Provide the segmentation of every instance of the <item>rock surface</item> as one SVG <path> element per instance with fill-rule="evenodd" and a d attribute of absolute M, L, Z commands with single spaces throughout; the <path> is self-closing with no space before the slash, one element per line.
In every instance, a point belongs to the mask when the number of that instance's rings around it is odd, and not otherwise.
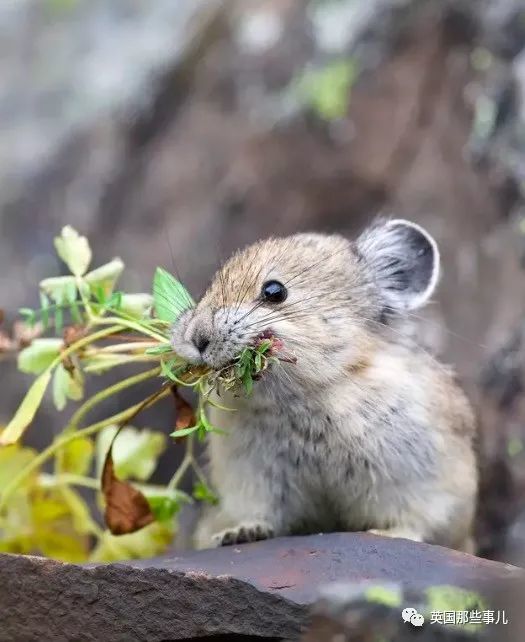
<path fill-rule="evenodd" d="M 397 583 L 406 592 L 416 594 L 429 586 L 451 585 L 472 589 L 488 596 L 496 585 L 513 582 L 523 574 L 517 568 L 433 546 L 363 534 L 346 533 L 279 539 L 242 546 L 181 554 L 177 556 L 107 565 L 87 566 L 68 565 L 43 558 L 1 555 L 0 642 L 103 640 L 107 642 L 179 640 L 222 634 L 233 640 L 234 635 L 297 639 L 307 624 L 309 608 L 319 596 L 319 587 L 342 581 L 357 584 L 361 582 Z"/>

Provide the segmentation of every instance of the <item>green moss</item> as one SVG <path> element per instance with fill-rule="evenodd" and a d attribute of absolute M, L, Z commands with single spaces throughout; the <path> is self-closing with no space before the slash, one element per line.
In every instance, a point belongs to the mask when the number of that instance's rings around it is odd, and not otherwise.
<path fill-rule="evenodd" d="M 467 611 L 483 611 L 487 609 L 487 603 L 480 594 L 453 586 L 444 585 L 431 587 L 426 590 L 429 612 L 433 611 L 448 612 L 452 611 L 456 612 Z M 457 624 L 467 631 L 475 631 L 484 626 L 483 624 L 475 623 Z"/>
<path fill-rule="evenodd" d="M 400 590 L 395 588 L 389 588 L 382 586 L 373 586 L 365 591 L 365 598 L 369 601 L 381 604 L 394 608 L 395 607 L 400 607 L 402 603 L 402 596 Z"/>

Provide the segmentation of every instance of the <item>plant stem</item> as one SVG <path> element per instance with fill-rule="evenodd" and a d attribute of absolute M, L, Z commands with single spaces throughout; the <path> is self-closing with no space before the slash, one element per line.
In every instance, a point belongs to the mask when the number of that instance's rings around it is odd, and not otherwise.
<path fill-rule="evenodd" d="M 105 318 L 100 318 L 95 321 L 95 325 L 119 324 L 133 330 L 151 337 L 162 343 L 166 343 L 168 341 L 168 337 L 158 333 L 144 325 L 137 322 L 122 318 L 116 317 L 109 317 Z"/>
<path fill-rule="evenodd" d="M 133 342 L 114 344 L 98 348 L 97 352 L 105 354 L 106 353 L 112 353 L 128 352 L 129 350 L 136 351 L 144 350 L 144 349 L 158 346 L 158 341 L 133 341 Z M 136 352 L 139 354 L 141 352 Z"/>
<path fill-rule="evenodd" d="M 83 371 L 88 374 L 105 372 L 122 365 L 142 363 L 158 363 L 159 360 L 157 356 L 153 355 L 110 355 L 112 354 L 101 355 L 97 352 L 86 351 L 84 357 L 86 361 L 93 357 L 95 354 L 98 362 L 92 363 L 84 366 Z"/>
<path fill-rule="evenodd" d="M 194 461 L 193 450 L 193 435 L 187 436 L 186 451 L 185 455 L 181 464 L 175 473 L 172 477 L 168 484 L 168 490 L 175 490 L 189 468 L 193 465 Z"/>
<path fill-rule="evenodd" d="M 88 412 L 97 405 L 109 397 L 129 387 L 156 376 L 160 375 L 160 366 L 125 379 L 107 388 L 102 390 L 94 395 L 79 407 L 72 417 L 64 432 L 68 432 L 77 428 L 81 421 Z"/>
<path fill-rule="evenodd" d="M 49 368 L 51 370 L 62 362 L 62 360 L 81 348 L 109 335 L 116 333 L 123 329 L 123 325 L 113 325 L 109 327 L 91 334 L 75 342 L 62 351 L 58 357 L 53 361 Z"/>
<path fill-rule="evenodd" d="M 100 490 L 100 481 L 90 477 L 68 473 L 63 473 L 56 475 L 43 474 L 39 477 L 43 480 L 45 486 L 75 485 L 94 490 Z"/>
<path fill-rule="evenodd" d="M 171 393 L 171 390 L 168 388 L 163 391 L 148 404 L 141 402 L 110 417 L 75 432 L 68 433 L 57 439 L 41 452 L 6 485 L 0 497 L 0 513 L 6 505 L 9 498 L 26 477 L 39 468 L 43 463 L 54 455 L 59 450 L 72 441 L 79 438 L 91 436 L 107 426 L 113 424 L 124 422 L 138 410 L 145 409 Z"/>
<path fill-rule="evenodd" d="M 199 480 L 199 481 L 207 486 L 209 486 L 209 482 L 207 478 L 202 469 L 194 457 L 193 456 L 192 465 L 193 469 Z"/>
<path fill-rule="evenodd" d="M 90 297 L 86 297 L 86 293 L 83 285 L 86 283 L 82 277 L 77 277 L 76 280 L 77 289 L 81 299 L 82 304 L 84 305 L 86 316 L 87 316 L 88 324 L 92 324 L 94 317 L 93 312 L 90 305 L 89 298 Z"/>

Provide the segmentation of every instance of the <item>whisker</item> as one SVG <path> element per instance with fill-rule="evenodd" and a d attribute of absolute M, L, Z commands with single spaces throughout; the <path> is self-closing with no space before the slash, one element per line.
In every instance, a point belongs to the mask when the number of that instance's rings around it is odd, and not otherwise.
<path fill-rule="evenodd" d="M 248 312 L 238 319 L 236 319 L 235 323 L 236 325 L 246 318 L 247 317 L 254 311 L 263 305 L 264 305 L 264 301 L 259 300 L 261 301 L 256 302 L 255 304 Z"/>
<path fill-rule="evenodd" d="M 297 278 L 301 276 L 305 273 L 332 257 L 345 251 L 348 251 L 348 247 L 344 247 L 328 255 L 323 257 L 318 261 L 317 261 L 303 269 L 292 277 L 286 282 L 282 285 L 288 286 L 287 285 L 292 282 Z"/>
<path fill-rule="evenodd" d="M 166 236 L 166 242 L 167 242 L 171 258 L 172 268 L 177 278 L 182 285 L 184 282 L 177 267 L 172 243 L 171 240 L 170 230 L 168 225 L 165 226 Z M 195 306 L 191 298 L 184 287 L 184 297 L 188 305 Z"/>
<path fill-rule="evenodd" d="M 162 300 L 168 304 L 180 314 L 190 307 L 190 304 L 188 300 L 188 307 L 182 307 L 175 303 L 173 299 L 164 293 L 156 292 L 155 298 Z M 194 304 L 191 304 L 191 307 L 194 307 Z"/>
<path fill-rule="evenodd" d="M 438 328 L 448 334 L 460 340 L 473 346 L 481 348 L 486 350 L 490 348 L 487 346 L 471 340 L 466 337 L 451 330 L 443 323 L 426 318 L 420 315 L 414 314 L 413 312 L 405 311 L 404 314 L 417 320 L 427 325 L 432 325 Z"/>
<path fill-rule="evenodd" d="M 237 324 L 248 316 L 254 311 L 260 307 L 260 306 L 265 304 L 265 300 L 258 300 L 254 305 L 248 312 L 235 322 Z M 284 255 L 286 250 L 283 250 L 274 261 L 272 266 L 266 273 L 264 280 L 266 280 L 268 276 L 275 268 L 277 266 Z M 240 303 L 236 310 L 239 311 Z"/>
<path fill-rule="evenodd" d="M 235 313 L 238 311 L 248 292 L 252 283 L 254 282 L 257 277 L 253 280 L 251 280 L 252 268 L 257 269 L 257 264 L 256 259 L 259 255 L 264 244 L 260 243 L 256 248 L 250 269 L 245 271 L 240 287 L 239 285 L 238 295 L 233 306 Z M 231 309 L 228 309 L 227 316 L 228 321 Z M 262 266 L 260 266 L 259 271 L 262 270 Z"/>
<path fill-rule="evenodd" d="M 275 314 L 281 314 L 287 311 L 292 307 L 313 300 L 326 297 L 328 293 L 331 298 L 329 303 L 332 305 L 336 304 L 339 305 L 342 303 L 348 302 L 349 298 L 348 295 L 337 298 L 334 300 L 333 296 L 337 291 L 334 290 L 329 293 L 324 292 L 297 300 L 288 304 L 284 304 L 277 309 L 270 312 L 265 318 L 270 317 Z M 240 319 L 241 320 L 248 316 L 248 313 Z M 341 289 L 341 292 L 346 292 L 346 290 Z M 249 312 L 250 313 L 255 309 L 253 308 Z"/>

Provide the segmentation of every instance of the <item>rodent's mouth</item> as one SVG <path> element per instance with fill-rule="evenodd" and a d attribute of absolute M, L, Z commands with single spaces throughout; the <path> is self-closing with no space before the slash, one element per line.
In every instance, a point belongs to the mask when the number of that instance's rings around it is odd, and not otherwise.
<path fill-rule="evenodd" d="M 270 328 L 257 335 L 246 345 L 242 348 L 236 356 L 220 367 L 214 368 L 215 376 L 227 389 L 243 386 L 250 391 L 254 381 L 259 380 L 263 375 L 276 361 L 284 361 L 295 362 L 294 358 L 285 353 L 283 340 L 277 337 Z"/>

